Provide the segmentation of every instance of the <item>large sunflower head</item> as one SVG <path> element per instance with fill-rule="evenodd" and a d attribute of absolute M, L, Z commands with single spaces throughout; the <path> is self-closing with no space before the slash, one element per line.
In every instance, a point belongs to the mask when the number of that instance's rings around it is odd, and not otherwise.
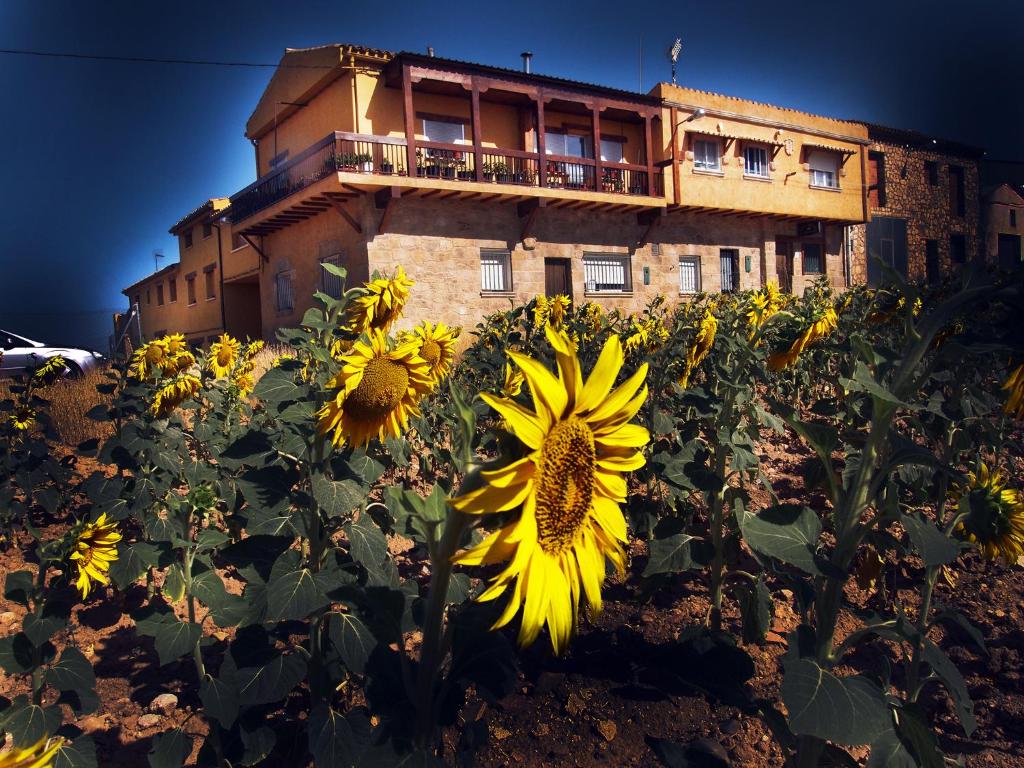
<path fill-rule="evenodd" d="M 782 351 L 771 354 L 768 359 L 768 368 L 773 371 L 780 371 L 796 362 L 802 352 L 816 341 L 828 335 L 838 326 L 838 315 L 834 306 L 829 305 L 819 317 L 813 322 L 798 336 L 787 350 Z"/>
<path fill-rule="evenodd" d="M 375 437 L 383 440 L 385 436 L 400 437 L 407 427 L 409 415 L 419 415 L 418 402 L 434 387 L 430 366 L 418 353 L 419 343 L 413 340 L 403 342 L 390 349 L 387 336 L 379 329 L 369 332 L 367 341 L 358 340 L 342 359 L 343 367 L 328 383 L 328 388 L 337 389 L 336 395 L 318 412 L 320 435 L 332 434 L 332 444 L 339 446 L 347 442 L 355 446 L 366 445 Z"/>
<path fill-rule="evenodd" d="M 683 372 L 678 383 L 681 387 L 686 388 L 694 372 L 712 349 L 717 331 L 718 322 L 714 314 L 712 305 L 705 309 L 693 341 L 687 353 L 683 367 Z"/>
<path fill-rule="evenodd" d="M 168 355 L 165 359 L 161 370 L 163 377 L 173 377 L 183 373 L 190 369 L 197 363 L 194 354 L 186 348 L 182 348 L 172 355 Z"/>
<path fill-rule="evenodd" d="M 1006 486 L 1006 481 L 998 470 L 990 471 L 984 463 L 980 463 L 977 472 L 967 473 L 968 482 L 954 489 L 953 495 L 960 505 L 960 511 L 967 515 L 957 526 L 957 531 L 964 539 L 979 546 L 984 556 L 989 559 L 1001 557 L 1010 562 L 1024 554 L 1024 496 L 1017 490 Z"/>
<path fill-rule="evenodd" d="M 373 330 L 387 331 L 400 316 L 408 298 L 413 281 L 407 277 L 402 267 L 398 266 L 393 277 L 374 279 L 363 286 L 363 294 L 354 300 L 347 310 L 348 322 L 347 329 L 358 334 Z"/>
<path fill-rule="evenodd" d="M 432 324 L 426 321 L 409 332 L 409 337 L 419 345 L 419 354 L 428 364 L 435 382 L 438 383 L 446 377 L 450 371 L 455 357 L 455 345 L 459 333 L 459 329 L 449 328 L 443 323 Z"/>
<path fill-rule="evenodd" d="M 238 359 L 242 344 L 236 339 L 225 333 L 220 336 L 219 340 L 211 344 L 207 361 L 207 368 L 217 379 L 228 375 Z"/>
<path fill-rule="evenodd" d="M 185 401 L 196 397 L 200 391 L 202 385 L 199 378 L 190 374 L 181 375 L 162 384 L 155 394 L 150 410 L 153 415 L 158 418 L 167 418 Z"/>
<path fill-rule="evenodd" d="M 1002 389 L 1008 392 L 1007 399 L 1003 409 L 1005 413 L 1018 419 L 1024 418 L 1024 362 L 1014 369 L 1002 387 Z"/>
<path fill-rule="evenodd" d="M 564 321 L 571 307 L 571 300 L 568 295 L 559 294 L 549 299 L 549 323 L 556 329 L 560 328 Z"/>
<path fill-rule="evenodd" d="M 584 383 L 576 354 L 564 337 L 547 327 L 546 334 L 556 354 L 558 378 L 533 358 L 515 352 L 510 355 L 529 385 L 535 409 L 524 408 L 513 400 L 484 393 L 480 396 L 502 416 L 506 425 L 522 444 L 526 455 L 502 468 L 480 473 L 484 485 L 452 500 L 453 506 L 464 513 L 483 514 L 519 511 L 515 519 L 485 538 L 481 543 L 455 556 L 452 561 L 465 566 L 509 562 L 478 599 L 492 600 L 512 587 L 507 605 L 494 626 L 503 626 L 523 609 L 518 641 L 524 646 L 532 643 L 546 623 L 555 653 L 564 653 L 578 623 L 578 605 L 583 598 L 594 615 L 600 611 L 606 558 L 622 573 L 625 565 L 626 524 L 619 505 L 626 500 L 627 488 L 624 473 L 642 467 L 645 461 L 639 449 L 650 440 L 646 429 L 630 422 L 647 398 L 646 363 L 616 388 L 612 389 L 624 361 L 619 337 L 609 337 L 591 374 Z"/>
<path fill-rule="evenodd" d="M 77 536 L 70 557 L 77 567 L 76 586 L 84 599 L 88 596 L 93 583 L 105 585 L 109 583 L 108 574 L 111 562 L 118 559 L 116 544 L 122 539 L 115 522 L 108 522 L 105 512 L 94 521 L 86 524 Z"/>
<path fill-rule="evenodd" d="M 36 420 L 36 413 L 34 409 L 24 405 L 17 406 L 8 418 L 11 425 L 16 431 L 26 432 L 32 427 Z"/>
<path fill-rule="evenodd" d="M 162 368 L 169 354 L 167 339 L 155 339 L 140 346 L 134 353 L 128 369 L 128 375 L 134 379 L 144 380 L 150 377 L 157 368 Z"/>
<path fill-rule="evenodd" d="M 536 329 L 541 329 L 548 325 L 550 311 L 550 304 L 548 298 L 542 294 L 535 297 L 533 311 L 533 322 Z"/>
<path fill-rule="evenodd" d="M 189 348 L 184 336 L 182 333 L 177 333 L 168 335 L 163 338 L 167 354 L 173 357 L 189 350 Z"/>

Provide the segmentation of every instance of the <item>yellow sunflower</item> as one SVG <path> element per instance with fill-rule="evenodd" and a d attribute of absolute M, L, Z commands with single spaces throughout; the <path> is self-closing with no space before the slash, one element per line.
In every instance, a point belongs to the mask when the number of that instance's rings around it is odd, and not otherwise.
<path fill-rule="evenodd" d="M 546 623 L 555 653 L 563 654 L 577 626 L 580 598 L 585 598 L 592 615 L 601 611 L 601 591 L 607 557 L 621 574 L 625 566 L 626 524 L 619 505 L 626 500 L 627 486 L 623 473 L 640 468 L 645 461 L 639 449 L 650 441 L 647 429 L 630 422 L 647 398 L 646 363 L 616 389 L 611 390 L 623 363 L 621 341 L 613 334 L 605 344 L 593 370 L 584 384 L 576 355 L 560 335 L 548 328 L 546 334 L 556 354 L 559 378 L 531 357 L 516 353 L 510 355 L 530 386 L 535 411 L 509 400 L 484 393 L 480 396 L 502 416 L 529 454 L 500 469 L 480 473 L 485 485 L 450 501 L 457 510 L 476 515 L 522 510 L 516 519 L 485 538 L 481 543 L 455 556 L 452 562 L 463 565 L 487 565 L 510 561 L 478 599 L 491 600 L 504 593 L 514 580 L 510 599 L 493 628 L 505 625 L 523 608 L 519 642 L 524 646 L 532 643 Z"/>
<path fill-rule="evenodd" d="M 347 310 L 348 321 L 347 328 L 354 333 L 360 334 L 375 329 L 387 331 L 400 316 L 414 282 L 407 277 L 402 267 L 398 266 L 393 277 L 375 279 L 363 286 L 363 294 L 354 300 Z"/>
<path fill-rule="evenodd" d="M 332 443 L 339 447 L 347 441 L 355 446 L 366 445 L 375 437 L 382 440 L 385 436 L 400 437 L 407 427 L 409 415 L 419 415 L 418 402 L 432 389 L 433 383 L 429 364 L 419 355 L 417 341 L 406 341 L 389 350 L 387 337 L 380 329 L 368 333 L 368 341 L 358 340 L 342 359 L 343 367 L 327 384 L 338 392 L 318 413 L 320 435 L 332 434 Z"/>
<path fill-rule="evenodd" d="M 154 399 L 150 409 L 152 414 L 158 418 L 168 418 L 182 403 L 191 398 L 195 398 L 201 389 L 201 380 L 194 375 L 186 374 L 169 381 L 161 386 L 154 395 Z"/>
<path fill-rule="evenodd" d="M 106 513 L 102 513 L 95 521 L 86 524 L 77 538 L 70 559 L 75 562 L 78 570 L 76 585 L 84 600 L 88 595 L 93 583 L 106 585 L 110 582 L 107 575 L 111 563 L 117 560 L 116 544 L 122 539 L 115 522 L 108 523 Z"/>
<path fill-rule="evenodd" d="M 189 349 L 182 349 L 172 354 L 170 354 L 166 357 L 161 370 L 162 376 L 167 377 L 173 377 L 185 372 L 194 366 L 196 362 L 194 354 Z"/>
<path fill-rule="evenodd" d="M 207 368 L 217 379 L 228 375 L 238 359 L 242 344 L 236 339 L 225 333 L 220 336 L 219 340 L 211 344 L 207 361 Z"/>
<path fill-rule="evenodd" d="M 626 353 L 653 353 L 668 339 L 669 333 L 658 317 L 649 317 L 642 320 L 632 319 L 632 333 L 625 339 L 624 346 Z"/>
<path fill-rule="evenodd" d="M 50 739 L 44 737 L 31 746 L 21 749 L 15 747 L 0 755 L 0 768 L 52 768 L 58 752 L 64 743 L 63 737 L 57 736 Z"/>
<path fill-rule="evenodd" d="M 838 322 L 838 317 L 834 306 L 829 306 L 822 315 L 798 336 L 787 351 L 774 353 L 768 357 L 768 368 L 773 371 L 779 371 L 793 364 L 807 347 L 835 330 Z"/>
<path fill-rule="evenodd" d="M 705 309 L 695 337 L 684 362 L 684 369 L 679 381 L 679 385 L 684 388 L 688 386 L 691 376 L 713 347 L 718 324 L 711 307 Z"/>
<path fill-rule="evenodd" d="M 521 393 L 524 377 L 522 371 L 517 368 L 513 368 L 509 363 L 505 363 L 505 375 L 502 393 L 506 398 L 513 398 L 517 396 Z"/>
<path fill-rule="evenodd" d="M 164 342 L 167 354 L 173 357 L 183 352 L 190 351 L 184 336 L 181 332 L 175 334 L 167 335 L 161 340 Z"/>
<path fill-rule="evenodd" d="M 536 329 L 540 329 L 546 326 L 548 323 L 550 311 L 550 305 L 546 296 L 542 295 L 538 295 L 535 299 L 533 311 L 533 321 Z"/>
<path fill-rule="evenodd" d="M 409 333 L 409 337 L 419 345 L 419 354 L 429 365 L 435 383 L 442 381 L 450 372 L 455 356 L 455 345 L 460 329 L 449 328 L 443 323 L 432 324 L 425 321 Z"/>
<path fill-rule="evenodd" d="M 953 498 L 960 503 L 960 511 L 967 514 L 966 518 L 956 526 L 956 532 L 969 542 L 977 544 L 986 558 L 992 560 L 1002 556 L 1008 564 L 1024 554 L 1024 495 L 1016 489 L 1006 487 L 1006 482 L 998 469 L 991 472 L 984 463 L 979 463 L 978 472 L 968 472 L 968 483 L 953 489 Z"/>
<path fill-rule="evenodd" d="M 548 322 L 556 329 L 560 328 L 571 306 L 571 300 L 568 295 L 560 294 L 553 297 L 549 300 L 549 311 Z"/>
<path fill-rule="evenodd" d="M 768 282 L 764 288 L 751 294 L 749 308 L 747 312 L 747 319 L 749 330 L 748 339 L 752 339 L 768 320 L 784 306 L 784 300 L 774 282 Z"/>
<path fill-rule="evenodd" d="M 35 379 L 45 384 L 51 383 L 62 376 L 67 367 L 65 359 L 59 355 L 55 355 L 44 362 L 40 367 L 35 370 L 33 375 Z"/>
<path fill-rule="evenodd" d="M 28 431 L 32 427 L 36 420 L 36 412 L 31 408 L 24 405 L 16 407 L 12 414 L 8 417 L 11 424 L 16 431 Z"/>
<path fill-rule="evenodd" d="M 1004 406 L 1004 412 L 1018 419 L 1024 418 L 1024 363 L 1016 367 L 1002 387 L 1002 389 L 1008 391 L 1007 401 Z"/>
<path fill-rule="evenodd" d="M 162 368 L 169 354 L 167 339 L 156 339 L 142 345 L 134 352 L 131 364 L 128 369 L 128 376 L 142 380 L 149 378 L 156 368 Z"/>

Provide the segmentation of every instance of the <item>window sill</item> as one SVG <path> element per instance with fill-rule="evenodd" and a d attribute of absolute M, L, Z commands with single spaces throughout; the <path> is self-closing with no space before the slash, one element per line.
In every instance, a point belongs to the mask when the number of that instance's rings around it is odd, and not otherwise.
<path fill-rule="evenodd" d="M 842 191 L 840 187 L 832 187 L 810 184 L 809 187 L 811 189 L 838 193 Z"/>
<path fill-rule="evenodd" d="M 718 170 L 712 170 L 693 168 L 692 171 L 693 174 L 720 177 L 725 177 L 724 171 Z"/>
<path fill-rule="evenodd" d="M 516 295 L 514 292 L 508 291 L 481 291 L 479 295 L 483 298 L 499 298 L 506 299 L 504 298 L 514 299 Z"/>
<path fill-rule="evenodd" d="M 196 306 L 197 302 L 193 301 L 194 302 L 191 302 L 187 305 L 188 307 L 192 307 Z"/>
<path fill-rule="evenodd" d="M 619 297 L 628 298 L 634 295 L 632 291 L 605 291 L 601 292 L 584 292 L 584 298 L 610 298 Z"/>
<path fill-rule="evenodd" d="M 210 296 L 212 297 L 207 297 L 206 300 L 208 302 L 213 301 L 217 298 L 214 296 Z"/>
<path fill-rule="evenodd" d="M 749 174 L 744 174 L 743 177 L 746 180 L 761 182 L 772 183 L 772 179 L 767 176 L 761 176 Z"/>
<path fill-rule="evenodd" d="M 681 297 L 688 297 L 690 298 L 698 296 L 701 292 L 690 292 L 680 291 L 678 295 Z"/>

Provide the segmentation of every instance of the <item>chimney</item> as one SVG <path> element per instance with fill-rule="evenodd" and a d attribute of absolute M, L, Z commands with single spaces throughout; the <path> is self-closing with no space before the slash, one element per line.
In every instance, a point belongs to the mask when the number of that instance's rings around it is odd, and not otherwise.
<path fill-rule="evenodd" d="M 427 49 L 427 56 L 433 58 L 435 55 L 433 46 L 428 46 Z"/>
<path fill-rule="evenodd" d="M 533 56 L 532 52 L 527 51 L 520 54 L 523 60 L 523 72 L 529 74 L 531 71 L 531 61 Z"/>

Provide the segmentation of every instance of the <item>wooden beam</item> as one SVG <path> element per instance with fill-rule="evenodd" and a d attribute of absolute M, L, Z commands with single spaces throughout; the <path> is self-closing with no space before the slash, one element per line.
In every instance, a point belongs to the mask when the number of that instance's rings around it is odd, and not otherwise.
<path fill-rule="evenodd" d="M 536 98 L 536 144 L 538 152 L 538 174 L 539 186 L 542 188 L 547 187 L 546 140 L 545 135 L 544 98 Z"/>
<path fill-rule="evenodd" d="M 655 172 L 653 158 L 652 118 L 649 113 L 645 117 L 645 152 L 647 168 L 648 182 L 648 194 L 655 197 Z"/>
<path fill-rule="evenodd" d="M 411 65 L 403 62 L 402 69 L 402 80 L 405 134 L 407 149 L 407 173 L 409 177 L 415 177 L 417 173 L 415 131 L 414 123 L 415 117 L 413 98 L 411 72 Z"/>
<path fill-rule="evenodd" d="M 388 198 L 387 202 L 377 228 L 377 234 L 380 235 L 385 233 L 399 198 L 396 195 Z"/>
<path fill-rule="evenodd" d="M 345 221 L 351 226 L 356 233 L 360 235 L 363 234 L 362 228 L 358 221 L 345 209 L 343 203 L 331 198 L 331 201 L 335 209 L 342 218 Z"/>
<path fill-rule="evenodd" d="M 471 88 L 471 117 L 473 141 L 473 150 L 476 181 L 482 183 L 484 179 L 483 170 L 480 101 L 480 90 L 477 78 L 473 76 Z"/>
<path fill-rule="evenodd" d="M 594 155 L 595 164 L 594 168 L 595 176 L 594 186 L 595 190 L 600 190 L 602 186 L 601 142 L 600 109 L 596 103 L 592 109 L 592 127 Z"/>
<path fill-rule="evenodd" d="M 268 263 L 269 259 L 265 253 L 256 244 L 248 235 L 245 231 L 241 235 L 242 237 L 255 252 L 259 254 L 263 261 Z"/>

